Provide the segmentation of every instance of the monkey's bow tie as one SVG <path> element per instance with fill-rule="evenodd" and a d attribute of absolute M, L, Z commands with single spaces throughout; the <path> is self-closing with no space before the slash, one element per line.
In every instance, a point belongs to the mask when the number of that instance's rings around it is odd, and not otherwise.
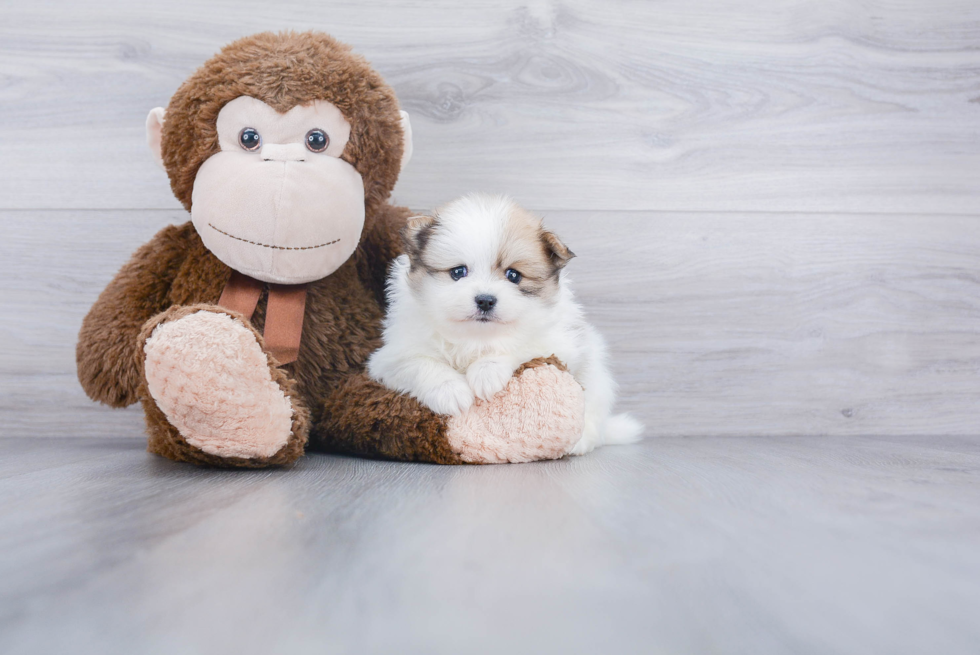
<path fill-rule="evenodd" d="M 297 360 L 300 345 L 307 292 L 307 285 L 287 285 L 270 283 L 263 336 L 266 348 L 280 364 L 286 364 Z M 222 307 L 240 313 L 250 320 L 254 313 L 265 283 L 236 271 L 232 271 L 231 277 L 224 288 L 218 303 Z"/>

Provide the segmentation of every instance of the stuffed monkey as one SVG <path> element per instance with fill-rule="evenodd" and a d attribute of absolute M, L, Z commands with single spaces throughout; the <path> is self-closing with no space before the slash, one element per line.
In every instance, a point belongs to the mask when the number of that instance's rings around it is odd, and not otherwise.
<path fill-rule="evenodd" d="M 190 214 L 190 222 L 165 228 L 133 255 L 102 293 L 82 323 L 77 349 L 78 376 L 90 398 L 118 408 L 140 401 L 145 411 L 150 451 L 178 461 L 225 467 L 261 467 L 293 463 L 308 448 L 390 459 L 441 463 L 526 461 L 562 457 L 582 434 L 582 390 L 557 360 L 535 360 L 519 370 L 504 391 L 459 417 L 438 416 L 412 398 L 386 388 L 365 375 L 364 362 L 380 344 L 387 266 L 403 249 L 400 233 L 411 212 L 386 202 L 411 151 L 411 127 L 392 90 L 366 61 L 324 33 L 257 34 L 231 43 L 194 73 L 176 92 L 166 109 L 153 109 L 147 120 L 148 142 L 168 174 L 173 192 Z"/>

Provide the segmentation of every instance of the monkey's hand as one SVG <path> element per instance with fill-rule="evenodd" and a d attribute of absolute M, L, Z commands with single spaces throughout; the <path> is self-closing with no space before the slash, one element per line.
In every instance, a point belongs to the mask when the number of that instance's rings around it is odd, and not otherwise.
<path fill-rule="evenodd" d="M 581 438 L 584 424 L 584 393 L 581 386 L 556 358 L 535 359 L 523 365 L 507 383 L 503 391 L 486 400 L 478 400 L 466 413 L 449 418 L 447 436 L 452 450 L 466 463 L 484 463 L 523 462 L 559 458 L 568 453 Z"/>

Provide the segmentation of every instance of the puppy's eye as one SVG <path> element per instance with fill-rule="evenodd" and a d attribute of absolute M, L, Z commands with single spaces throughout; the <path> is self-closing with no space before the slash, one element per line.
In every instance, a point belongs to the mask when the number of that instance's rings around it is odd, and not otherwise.
<path fill-rule="evenodd" d="M 515 284 L 517 284 L 521 281 L 523 277 L 521 273 L 514 269 L 510 268 L 505 271 L 505 276 L 507 280 Z"/>
<path fill-rule="evenodd" d="M 467 276 L 468 270 L 464 264 L 463 266 L 458 266 L 449 270 L 450 277 L 455 281 Z"/>
<path fill-rule="evenodd" d="M 328 147 L 330 140 L 328 136 L 323 130 L 317 129 L 313 129 L 308 132 L 306 136 L 306 146 L 310 151 L 319 153 L 324 151 Z"/>
<path fill-rule="evenodd" d="M 239 142 L 242 148 L 248 151 L 256 151 L 261 145 L 261 137 L 257 130 L 251 127 L 247 127 L 242 129 L 239 135 Z"/>

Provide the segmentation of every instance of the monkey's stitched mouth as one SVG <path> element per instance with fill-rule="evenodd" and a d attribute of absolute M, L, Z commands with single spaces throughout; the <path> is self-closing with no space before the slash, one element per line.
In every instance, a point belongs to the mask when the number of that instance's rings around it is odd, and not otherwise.
<path fill-rule="evenodd" d="M 306 250 L 319 248 L 334 244 L 340 241 L 339 238 L 335 240 L 312 246 L 296 247 L 288 247 L 259 243 L 230 234 L 216 227 L 212 224 L 208 222 L 208 226 L 220 233 L 231 238 L 247 243 L 267 248 L 283 250 Z"/>

